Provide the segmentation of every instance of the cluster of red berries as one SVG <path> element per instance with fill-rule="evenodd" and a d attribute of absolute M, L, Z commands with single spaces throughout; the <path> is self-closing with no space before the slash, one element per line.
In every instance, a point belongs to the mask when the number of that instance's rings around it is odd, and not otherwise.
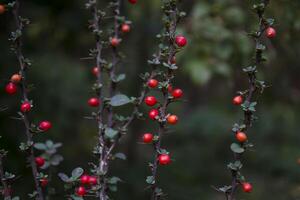
<path fill-rule="evenodd" d="M 98 180 L 95 176 L 83 175 L 82 175 L 80 179 L 80 182 L 81 186 L 79 186 L 76 190 L 76 195 L 81 196 L 81 197 L 85 195 L 86 195 L 87 192 L 85 186 L 83 185 L 91 185 L 89 186 L 97 185 L 98 181 Z"/>
<path fill-rule="evenodd" d="M 183 95 L 183 91 L 180 89 L 175 89 L 173 90 L 172 86 L 169 85 L 168 90 L 173 99 L 180 99 Z M 158 161 L 160 165 L 167 165 L 171 163 L 171 159 L 170 155 L 166 154 L 162 154 L 158 156 Z M 144 101 L 146 105 L 151 107 L 157 105 L 158 101 L 155 96 L 147 96 Z M 155 138 L 153 134 L 151 133 L 145 133 L 142 139 L 145 144 L 149 144 L 153 143 Z M 175 115 L 167 115 L 166 120 L 168 124 L 173 125 L 177 124 L 179 118 Z M 159 109 L 151 109 L 148 114 L 149 118 L 153 120 L 157 120 L 159 117 Z M 153 89 L 158 87 L 159 83 L 159 81 L 155 79 L 149 79 L 147 83 L 148 87 Z"/>
<path fill-rule="evenodd" d="M 18 89 L 18 84 L 20 84 L 22 80 L 22 76 L 19 74 L 13 74 L 10 79 L 10 82 L 6 85 L 5 90 L 7 94 L 12 95 L 16 94 L 16 93 Z M 30 112 L 32 108 L 32 104 L 31 102 L 26 100 L 27 101 L 23 101 L 20 107 L 21 112 L 26 113 Z M 39 127 L 38 125 L 39 130 L 44 132 L 50 130 L 52 126 L 51 122 L 47 121 L 42 121 L 41 123 L 40 121 Z"/>
<path fill-rule="evenodd" d="M 121 39 L 117 37 L 113 37 L 111 38 L 110 39 L 110 43 L 112 47 L 116 47 L 120 44 L 121 40 Z M 129 33 L 131 29 L 130 25 L 127 23 L 125 23 L 121 25 L 121 29 L 122 33 Z"/>
<path fill-rule="evenodd" d="M 172 97 L 175 99 L 179 99 L 183 96 L 183 92 L 181 89 L 177 89 L 179 88 L 173 90 L 171 86 L 169 86 L 168 89 L 169 93 L 171 93 Z M 145 104 L 151 107 L 156 105 L 158 102 L 155 96 L 147 96 L 144 101 L 145 101 Z M 159 110 L 157 109 L 151 109 L 148 115 L 150 119 L 155 120 L 159 117 Z M 177 124 L 178 121 L 178 117 L 175 115 L 168 115 L 166 120 L 169 124 L 173 125 Z M 151 88 L 156 88 L 158 85 L 158 81 L 155 79 L 150 79 L 148 82 L 148 86 Z"/>

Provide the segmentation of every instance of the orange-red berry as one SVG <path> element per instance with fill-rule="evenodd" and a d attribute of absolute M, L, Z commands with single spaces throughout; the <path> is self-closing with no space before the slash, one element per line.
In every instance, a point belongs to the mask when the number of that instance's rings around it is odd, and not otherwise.
<path fill-rule="evenodd" d="M 10 82 L 11 80 L 11 82 L 16 84 L 20 82 L 22 78 L 20 74 L 13 74 L 11 77 Z"/>
<path fill-rule="evenodd" d="M 175 115 L 171 115 L 167 117 L 167 122 L 172 125 L 173 125 L 177 124 L 178 120 L 178 117 Z"/>
<path fill-rule="evenodd" d="M 236 135 L 237 142 L 238 141 L 242 143 L 246 142 L 247 140 L 247 135 L 243 132 L 237 132 Z"/>

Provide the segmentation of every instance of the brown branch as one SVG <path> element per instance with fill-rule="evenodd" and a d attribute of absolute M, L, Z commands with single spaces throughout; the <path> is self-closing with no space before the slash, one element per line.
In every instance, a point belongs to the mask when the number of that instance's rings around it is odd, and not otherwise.
<path fill-rule="evenodd" d="M 154 200 L 159 200 L 160 196 L 157 192 L 158 187 L 157 182 L 158 176 L 157 178 L 158 167 L 158 163 L 159 165 L 158 159 L 160 155 L 161 145 L 163 136 L 166 130 L 166 119 L 168 114 L 167 111 L 168 106 L 170 102 L 169 95 L 168 97 L 168 92 L 166 89 L 162 89 L 163 99 L 162 107 L 159 109 L 160 113 L 160 117 L 161 121 L 159 123 L 158 136 L 158 140 L 153 144 L 154 146 L 155 151 L 154 160 L 152 164 L 152 171 L 151 169 L 153 180 L 153 184 L 151 185 L 152 191 L 152 195 L 151 199 Z M 177 8 L 175 4 L 172 8 L 171 12 L 169 17 L 170 17 L 171 24 L 169 26 L 166 31 L 169 33 L 168 38 L 169 43 L 169 47 L 167 59 L 167 63 L 171 63 L 174 56 L 175 56 L 176 52 L 176 48 L 174 40 L 175 40 L 176 30 L 178 20 L 177 17 Z M 173 78 L 174 78 L 173 74 L 173 70 L 169 69 L 168 70 L 165 78 L 167 83 L 170 83 Z M 159 54 L 159 61 L 161 58 L 161 51 Z"/>
<path fill-rule="evenodd" d="M 261 38 L 266 28 L 265 24 L 264 23 L 264 14 L 265 8 L 268 4 L 270 0 L 262 0 L 265 5 L 264 9 L 262 11 L 258 11 L 257 13 L 259 20 L 259 27 L 257 32 L 256 33 L 256 37 L 254 38 L 255 42 L 255 46 L 256 50 L 255 49 L 254 63 L 255 67 L 258 67 L 262 62 L 263 61 L 262 56 L 262 51 L 257 49 L 257 48 L 261 43 Z M 246 95 L 245 102 L 251 103 L 252 102 L 256 92 L 258 88 L 257 89 L 256 82 L 257 82 L 256 75 L 256 71 L 252 72 L 249 72 L 248 75 L 249 88 L 247 93 Z M 239 171 L 232 170 L 232 179 L 231 188 L 229 193 L 226 193 L 226 199 L 229 200 L 235 200 L 235 194 L 240 183 L 238 179 L 238 175 Z M 244 126 L 243 131 L 247 132 L 250 127 L 252 126 L 253 120 L 254 115 L 252 111 L 248 110 L 244 111 L 244 119 L 243 119 L 245 127 Z M 234 161 L 240 161 L 241 159 L 242 154 L 234 153 Z"/>
<path fill-rule="evenodd" d="M 27 144 L 30 144 L 28 151 L 27 150 L 28 156 L 28 160 L 32 170 L 32 174 L 34 179 L 35 187 L 37 194 L 37 200 L 43 200 L 44 198 L 42 188 L 39 181 L 37 177 L 38 173 L 37 164 L 36 166 L 33 147 L 32 145 L 33 143 L 33 135 L 31 131 L 30 122 L 29 117 L 27 113 L 24 113 L 22 117 L 24 125 L 25 125 L 25 132 L 27 139 Z M 26 74 L 27 67 L 28 67 L 26 62 L 25 61 L 22 51 L 22 36 L 19 36 L 15 42 L 15 45 L 16 55 L 19 62 L 20 69 L 20 73 L 22 77 L 22 79 L 20 83 L 21 84 L 22 100 L 23 101 L 28 101 L 28 92 Z M 20 4 L 18 0 L 16 0 L 15 3 L 13 10 L 13 14 L 14 16 L 17 29 L 22 34 L 24 26 L 24 25 L 19 15 L 19 8 Z"/>

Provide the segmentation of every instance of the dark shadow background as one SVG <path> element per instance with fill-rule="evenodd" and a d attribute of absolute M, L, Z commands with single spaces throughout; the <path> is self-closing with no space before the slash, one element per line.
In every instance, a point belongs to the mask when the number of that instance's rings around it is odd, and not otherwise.
<path fill-rule="evenodd" d="M 189 0 L 182 2 L 182 9 L 189 13 L 179 31 L 187 34 L 190 46 L 177 58 L 181 69 L 177 73 L 176 85 L 184 89 L 187 102 L 174 105 L 171 109 L 180 116 L 181 120 L 174 133 L 168 135 L 164 138 L 163 146 L 168 148 L 176 160 L 171 166 L 161 168 L 159 173 L 161 186 L 172 200 L 198 200 L 225 199 L 222 195 L 216 193 L 210 186 L 230 183 L 230 174 L 225 166 L 233 157 L 229 147 L 234 138 L 230 130 L 233 123 L 242 117 L 242 112 L 231 104 L 231 99 L 236 90 L 247 88 L 247 80 L 241 69 L 248 64 L 252 55 L 253 45 L 245 34 L 255 26 L 257 19 L 250 9 L 249 1 L 231 0 Z M 96 132 L 94 124 L 83 119 L 91 111 L 85 103 L 90 96 L 93 79 L 90 70 L 93 64 L 79 59 L 88 55 L 88 49 L 93 47 L 93 38 L 87 28 L 88 13 L 82 0 L 25 0 L 22 7 L 22 15 L 30 18 L 32 22 L 26 32 L 24 53 L 34 61 L 29 73 L 30 82 L 35 84 L 35 90 L 30 94 L 35 106 L 33 113 L 36 122 L 43 119 L 51 120 L 54 126 L 51 131 L 38 137 L 39 142 L 50 138 L 56 142 L 61 141 L 65 145 L 59 150 L 65 159 L 56 172 L 69 172 L 78 165 L 87 169 L 87 162 L 93 159 L 91 152 Z M 252 195 L 240 194 L 239 199 L 252 199 L 295 200 L 300 199 L 300 167 L 297 160 L 300 155 L 299 113 L 300 87 L 299 71 L 300 43 L 300 0 L 277 0 L 272 2 L 267 14 L 271 17 L 275 15 L 278 37 L 272 41 L 266 40 L 269 63 L 259 69 L 259 78 L 273 84 L 260 99 L 257 113 L 259 120 L 249 132 L 249 137 L 255 144 L 255 151 L 249 152 L 244 156 L 244 175 L 255 186 Z M 144 0 L 133 6 L 127 3 L 123 7 L 125 13 L 134 24 L 131 32 L 122 43 L 122 48 L 127 57 L 122 70 L 127 73 L 127 78 L 121 87 L 123 93 L 136 97 L 141 82 L 137 75 L 148 70 L 147 60 L 155 51 L 157 43 L 155 36 L 160 30 L 159 0 Z M 145 178 L 149 173 L 146 163 L 152 159 L 152 147 L 138 144 L 140 137 L 144 131 L 153 131 L 153 124 L 147 120 L 134 123 L 129 134 L 122 141 L 118 151 L 124 151 L 128 157 L 127 161 L 114 161 L 112 174 L 121 177 L 124 181 L 119 188 L 119 192 L 113 195 L 117 199 L 130 200 L 149 199 L 146 187 Z M 6 162 L 6 168 L 20 176 L 14 184 L 15 193 L 23 199 L 29 198 L 25 195 L 33 190 L 30 171 L 26 168 L 24 156 L 18 149 L 19 143 L 25 139 L 21 123 L 10 118 L 16 115 L 20 102 L 18 97 L 8 97 L 2 89 L 0 105 L 7 105 L 10 109 L 0 114 L 1 145 L 9 151 L 9 156 Z M 9 50 L 8 36 L 14 26 L 11 14 L 0 15 L 0 72 L 1 88 L 4 88 L 8 78 L 17 71 L 18 67 L 15 57 Z M 63 184 L 56 177 L 53 183 L 59 193 L 63 191 Z M 56 200 L 65 198 L 52 197 Z"/>

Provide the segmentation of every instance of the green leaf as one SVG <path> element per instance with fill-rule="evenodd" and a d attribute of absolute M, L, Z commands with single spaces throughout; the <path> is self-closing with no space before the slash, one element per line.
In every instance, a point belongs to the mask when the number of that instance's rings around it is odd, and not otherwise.
<path fill-rule="evenodd" d="M 71 195 L 71 198 L 74 200 L 83 200 L 83 198 L 75 195 Z"/>
<path fill-rule="evenodd" d="M 126 75 L 125 74 L 121 74 L 115 77 L 113 77 L 112 81 L 116 83 L 117 83 L 125 79 L 126 77 Z"/>
<path fill-rule="evenodd" d="M 65 174 L 63 173 L 59 173 L 58 175 L 60 179 L 64 182 L 70 182 L 70 178 Z"/>
<path fill-rule="evenodd" d="M 123 181 L 118 177 L 111 177 L 108 181 L 109 184 L 113 184 L 113 185 L 118 183 L 119 182 Z"/>
<path fill-rule="evenodd" d="M 113 96 L 110 101 L 110 105 L 112 106 L 116 106 L 114 107 L 125 105 L 131 102 L 131 101 L 127 96 L 122 94 L 118 94 L 118 95 Z"/>
<path fill-rule="evenodd" d="M 230 149 L 231 147 L 231 150 L 235 153 L 236 153 L 240 154 L 244 152 L 246 150 L 242 147 L 240 147 L 242 146 L 236 143 L 232 143 Z"/>
<path fill-rule="evenodd" d="M 117 136 L 118 132 L 118 131 L 111 128 L 106 128 L 105 131 L 105 136 L 111 139 L 115 138 Z"/>
<path fill-rule="evenodd" d="M 155 184 L 155 180 L 153 176 L 147 176 L 146 181 L 147 183 L 152 185 Z"/>
<path fill-rule="evenodd" d="M 78 167 L 79 168 L 75 168 L 72 172 L 72 179 L 76 180 L 83 174 L 84 170 L 82 168 Z"/>
<path fill-rule="evenodd" d="M 47 148 L 45 144 L 41 143 L 35 143 L 34 146 L 36 149 L 41 150 L 46 150 L 46 148 Z"/>
<path fill-rule="evenodd" d="M 126 160 L 126 155 L 122 153 L 116 153 L 114 156 L 117 158 L 124 160 Z"/>

